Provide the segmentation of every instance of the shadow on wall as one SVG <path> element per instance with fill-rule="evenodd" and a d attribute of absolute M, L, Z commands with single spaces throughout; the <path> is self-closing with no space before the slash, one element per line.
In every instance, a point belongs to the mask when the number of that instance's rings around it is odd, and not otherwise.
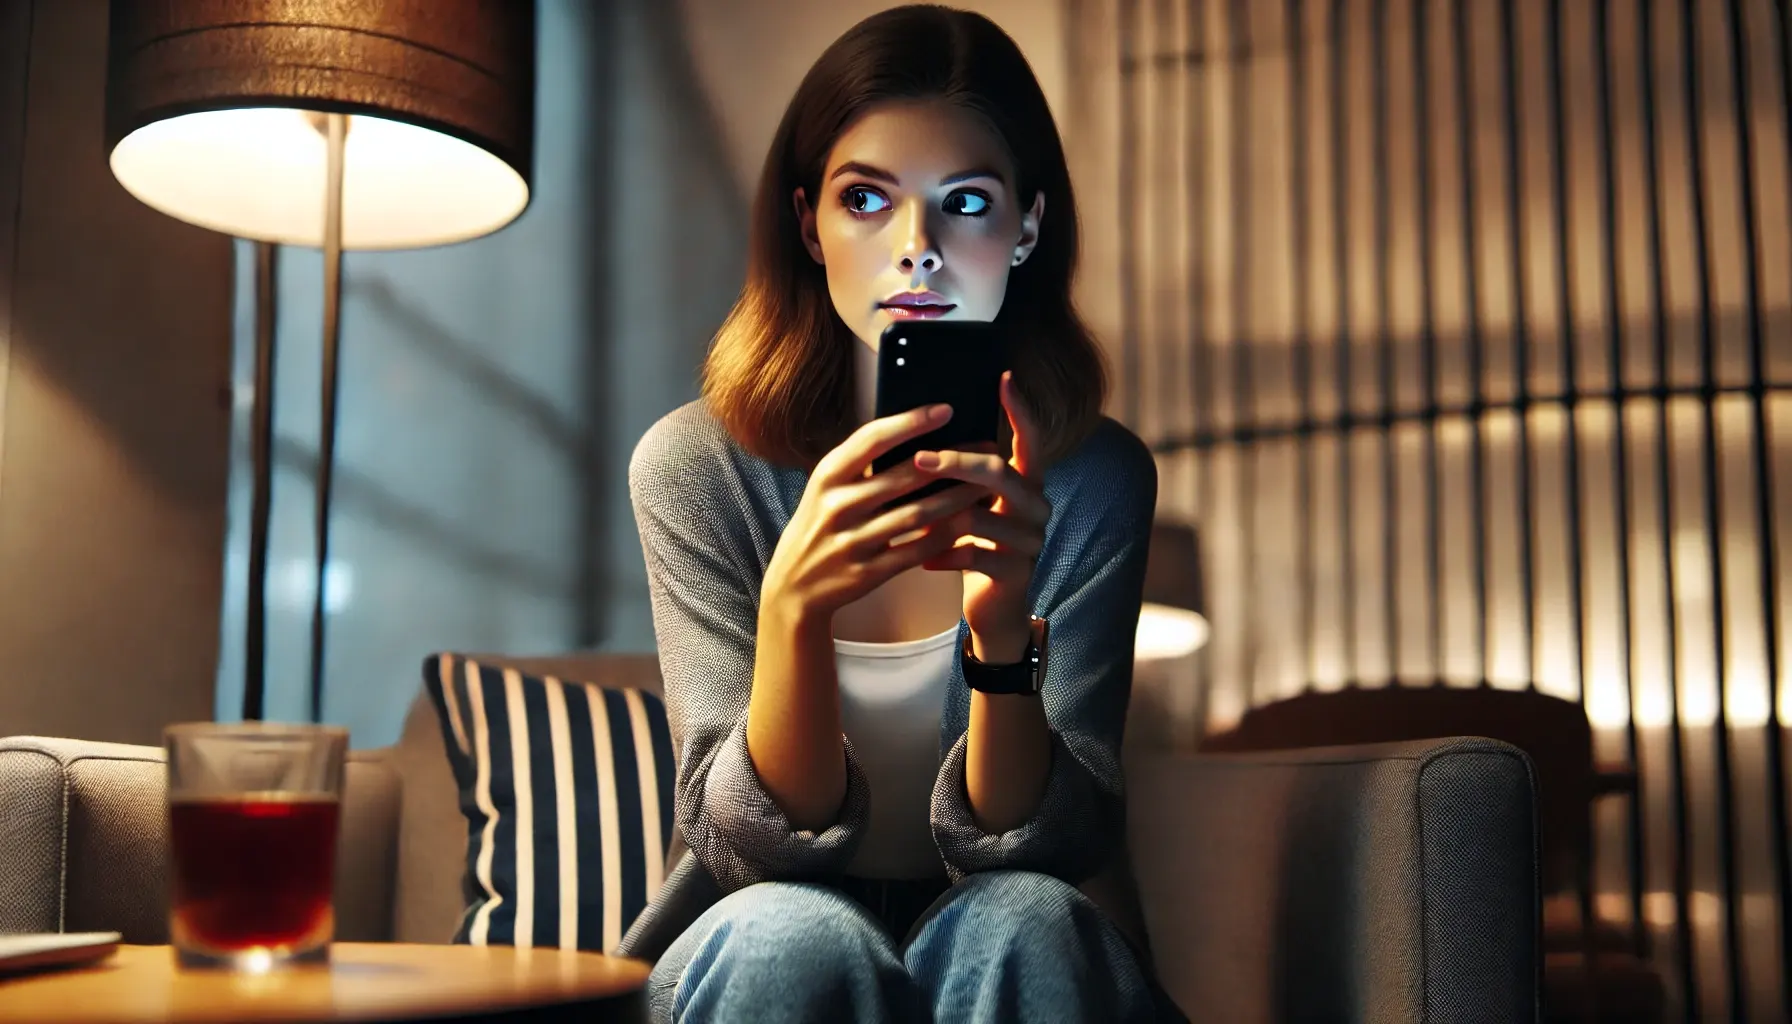
<path fill-rule="evenodd" d="M 582 384 L 590 417 L 574 450 L 583 484 L 578 521 L 579 548 L 575 599 L 580 609 L 575 647 L 590 648 L 602 642 L 608 633 L 604 588 L 615 563 L 614 546 L 606 540 L 615 531 L 614 502 L 606 500 L 605 489 L 618 475 L 618 461 L 604 450 L 610 431 L 602 416 L 608 406 L 609 378 L 617 336 L 609 327 L 607 314 L 618 292 L 610 281 L 618 261 L 613 259 L 611 194 L 616 155 L 610 150 L 617 120 L 615 109 L 622 95 L 617 65 L 621 52 L 616 37 L 619 3 L 573 4 L 573 19 L 586 40 L 591 58 L 582 69 L 587 129 L 581 161 L 584 188 L 597 200 L 585 205 L 584 238 L 588 244 L 584 257 L 585 277 L 583 320 L 590 332 Z M 620 463 L 626 489 L 626 459 Z"/>
<path fill-rule="evenodd" d="M 733 177 L 716 111 L 704 90 L 680 5 L 656 0 L 628 0 L 615 4 L 576 5 L 577 17 L 589 39 L 609 41 L 608 59 L 591 64 L 590 95 L 614 99 L 592 103 L 588 158 L 587 257 L 586 321 L 605 341 L 588 349 L 587 384 L 597 441 L 586 479 L 592 491 L 582 535 L 590 540 L 581 587 L 585 626 L 576 646 L 635 652 L 655 649 L 644 569 L 627 486 L 627 463 L 637 440 L 660 416 L 698 395 L 698 373 L 712 337 L 731 307 L 743 280 L 749 201 Z"/>
<path fill-rule="evenodd" d="M 591 58 L 582 69 L 585 152 L 581 155 L 583 204 L 583 319 L 592 342 L 584 349 L 584 435 L 543 404 L 522 412 L 547 440 L 556 443 L 582 466 L 583 493 L 576 597 L 580 610 L 575 649 L 652 650 L 651 617 L 627 482 L 627 465 L 635 443 L 659 416 L 696 396 L 700 366 L 714 332 L 730 308 L 743 276 L 748 202 L 732 179 L 714 109 L 704 94 L 678 5 L 649 0 L 625 0 L 619 3 L 568 5 L 569 19 L 584 38 Z M 496 385 L 484 393 L 501 402 L 512 396 Z"/>
<path fill-rule="evenodd" d="M 1473 408 L 1473 351 L 1481 350 L 1481 405 L 1514 404 L 1520 392 L 1519 365 L 1525 365 L 1524 400 L 1537 406 L 1566 399 L 1565 348 L 1559 325 L 1532 326 L 1524 333 L 1524 364 L 1516 354 L 1517 339 L 1508 327 L 1470 334 L 1454 327 L 1436 329 L 1428 336 L 1406 329 L 1373 334 L 1353 331 L 1347 351 L 1340 353 L 1335 329 L 1314 330 L 1301 337 L 1266 337 L 1240 344 L 1211 340 L 1186 345 L 1186 335 L 1169 329 L 1141 330 L 1138 350 L 1143 382 L 1137 394 L 1141 437 L 1166 452 L 1193 442 L 1206 446 L 1296 433 L 1308 419 L 1323 428 L 1346 406 L 1359 426 L 1377 426 L 1383 417 L 1381 387 L 1384 361 L 1392 387 L 1391 416 L 1416 422 L 1428 415 L 1462 416 Z M 1583 402 L 1701 395 L 1699 339 L 1706 328 L 1698 313 L 1671 313 L 1661 323 L 1634 317 L 1616 326 L 1576 326 L 1572 335 L 1576 373 L 1574 394 Z M 1746 343 L 1751 325 L 1745 312 L 1713 308 L 1709 324 L 1715 389 L 1740 394 L 1749 391 Z M 1765 386 L 1776 389 L 1792 388 L 1792 311 L 1762 308 L 1758 316 L 1763 342 Z M 1312 393 L 1311 408 L 1303 406 L 1301 360 L 1305 360 Z M 1427 401 L 1426 373 L 1436 373 L 1437 409 Z M 1611 372 L 1612 340 L 1618 341 L 1616 387 Z M 1250 386 L 1241 400 L 1237 389 L 1241 380 Z"/>

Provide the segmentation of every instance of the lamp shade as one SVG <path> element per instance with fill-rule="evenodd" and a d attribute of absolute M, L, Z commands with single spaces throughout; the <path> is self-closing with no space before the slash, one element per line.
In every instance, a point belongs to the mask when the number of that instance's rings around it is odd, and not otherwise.
<path fill-rule="evenodd" d="M 111 167 L 121 185 L 146 204 L 179 219 L 240 237 L 314 247 L 323 243 L 328 146 L 319 113 L 350 114 L 343 154 L 342 243 L 346 249 L 408 248 L 453 242 L 488 234 L 518 217 L 529 201 L 533 154 L 535 5 L 531 0 L 111 0 L 106 123 Z"/>
<path fill-rule="evenodd" d="M 1205 615 L 1201 560 L 1197 533 L 1192 525 L 1160 519 L 1153 523 L 1134 660 L 1155 660 L 1180 657 L 1199 649 L 1207 641 L 1210 630 Z"/>

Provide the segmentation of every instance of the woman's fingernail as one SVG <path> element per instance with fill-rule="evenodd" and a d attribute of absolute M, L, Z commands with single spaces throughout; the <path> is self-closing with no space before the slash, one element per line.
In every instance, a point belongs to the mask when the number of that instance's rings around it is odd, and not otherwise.
<path fill-rule="evenodd" d="M 917 466 L 924 469 L 930 469 L 937 468 L 940 463 L 939 457 L 936 453 L 930 452 L 920 452 L 915 457 Z"/>
<path fill-rule="evenodd" d="M 941 404 L 932 405 L 928 415 L 930 419 L 937 421 L 944 420 L 950 416 L 952 410 L 950 404 Z"/>

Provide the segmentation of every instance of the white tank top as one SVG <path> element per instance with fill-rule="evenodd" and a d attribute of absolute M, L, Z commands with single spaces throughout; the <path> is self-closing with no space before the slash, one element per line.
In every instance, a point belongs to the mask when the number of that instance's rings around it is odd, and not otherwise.
<path fill-rule="evenodd" d="M 940 764 L 940 729 L 947 684 L 957 652 L 958 623 L 938 634 L 913 641 L 878 643 L 834 639 L 843 728 L 851 742 L 866 777 L 871 796 L 867 831 L 846 873 L 858 877 L 886 879 L 930 878 L 943 873 L 943 864 L 930 828 L 931 795 Z"/>

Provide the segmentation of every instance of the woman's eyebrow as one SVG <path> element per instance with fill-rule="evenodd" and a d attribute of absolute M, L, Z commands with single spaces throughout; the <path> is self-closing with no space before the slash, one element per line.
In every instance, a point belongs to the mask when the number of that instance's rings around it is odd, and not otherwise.
<path fill-rule="evenodd" d="M 991 167 L 985 166 L 979 166 L 950 175 L 940 181 L 941 186 L 955 184 L 963 181 L 981 178 L 989 178 L 1005 184 L 1005 180 L 999 171 Z"/>
<path fill-rule="evenodd" d="M 863 162 L 849 161 L 844 163 L 830 176 L 830 180 L 849 174 L 854 174 L 882 181 L 895 186 L 900 186 L 900 181 L 893 173 Z"/>
<path fill-rule="evenodd" d="M 859 161 L 849 161 L 839 166 L 830 176 L 830 180 L 846 175 L 855 174 L 900 187 L 901 183 L 897 176 L 887 170 Z M 978 166 L 949 175 L 940 180 L 940 185 L 946 186 L 969 180 L 980 178 L 989 178 L 1005 184 L 1005 180 L 999 171 L 990 166 Z"/>

